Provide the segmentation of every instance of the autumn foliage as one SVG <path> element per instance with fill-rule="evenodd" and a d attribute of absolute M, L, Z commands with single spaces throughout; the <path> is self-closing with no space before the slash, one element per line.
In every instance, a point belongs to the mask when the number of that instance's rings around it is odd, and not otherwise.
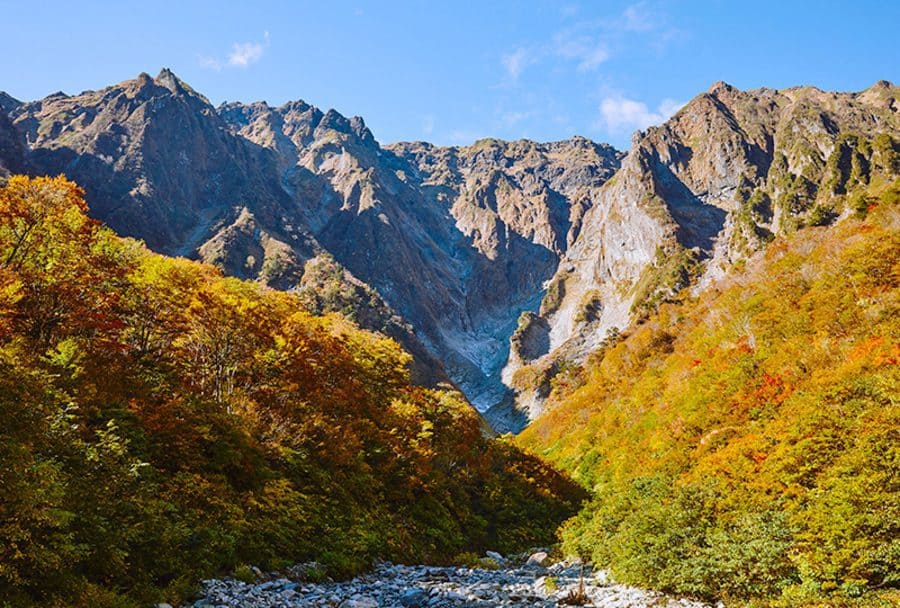
<path fill-rule="evenodd" d="M 558 397 L 547 413 L 523 432 L 519 442 L 570 471 L 595 495 L 587 508 L 563 528 L 564 547 L 611 568 L 621 580 L 685 595 L 729 599 L 739 606 L 752 597 L 757 604 L 838 606 L 860 597 L 876 606 L 900 599 L 894 590 L 900 585 L 900 239 L 900 214 L 896 184 L 875 200 L 866 218 L 846 217 L 832 227 L 811 227 L 775 241 L 741 271 L 697 296 L 683 294 L 680 302 L 666 304 L 618 342 L 594 354 L 584 368 L 584 386 Z"/>
<path fill-rule="evenodd" d="M 461 552 L 489 548 L 506 552 L 549 541 L 556 526 L 574 511 L 582 491 L 550 467 L 505 442 L 484 438 L 480 417 L 452 390 L 428 390 L 409 383 L 408 356 L 392 340 L 362 330 L 338 315 L 318 317 L 306 313 L 298 297 L 222 276 L 214 267 L 152 254 L 137 242 L 120 238 L 87 217 L 82 191 L 64 179 L 12 177 L 0 190 L 0 598 L 14 606 L 119 606 L 184 598 L 201 577 L 223 574 L 244 563 L 273 569 L 304 560 L 319 560 L 337 577 L 365 567 L 375 558 L 443 562 Z"/>

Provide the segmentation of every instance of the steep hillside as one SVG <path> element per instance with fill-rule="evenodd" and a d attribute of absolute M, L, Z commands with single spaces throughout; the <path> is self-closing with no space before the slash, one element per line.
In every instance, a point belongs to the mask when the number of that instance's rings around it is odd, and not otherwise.
<path fill-rule="evenodd" d="M 533 416 L 540 412 L 551 378 L 570 361 L 579 362 L 611 334 L 623 329 L 687 285 L 704 285 L 719 277 L 780 234 L 787 234 L 802 226 L 827 224 L 854 211 L 861 203 L 853 194 L 871 184 L 877 186 L 900 175 L 900 89 L 881 81 L 863 93 L 831 93 L 808 87 L 778 91 L 766 89 L 743 92 L 721 82 L 691 101 L 666 123 L 639 135 L 616 176 L 594 192 L 580 232 L 561 261 L 537 317 L 524 318 L 520 334 L 533 346 L 539 335 L 544 350 L 513 349 L 503 377 L 521 391 L 517 406 Z"/>
<path fill-rule="evenodd" d="M 355 277 L 334 260 L 330 254 L 320 254 L 306 262 L 302 276 L 295 292 L 307 310 L 318 315 L 338 313 L 362 327 L 381 333 L 395 340 L 414 357 L 411 363 L 411 379 L 416 384 L 431 386 L 452 382 L 444 372 L 442 364 L 423 345 L 416 336 L 414 328 L 393 310 L 373 288 Z"/>
<path fill-rule="evenodd" d="M 875 186 L 855 212 L 830 227 L 807 227 L 792 235 L 778 237 L 764 250 L 695 296 L 686 291 L 592 354 L 583 369 L 569 369 L 556 377 L 547 410 L 520 435 L 517 442 L 569 470 L 595 495 L 589 506 L 563 529 L 565 548 L 611 567 L 619 579 L 687 595 L 729 599 L 739 606 L 752 597 L 766 598 L 779 606 L 838 606 L 867 592 L 873 606 L 897 601 L 898 594 L 887 591 L 879 604 L 873 590 L 900 586 L 900 484 L 900 241 L 900 181 Z"/>
<path fill-rule="evenodd" d="M 465 353 L 478 367 L 474 383 L 463 369 L 459 379 L 478 407 L 486 408 L 500 402 L 511 402 L 512 396 L 500 383 L 500 371 L 509 355 L 509 341 L 522 311 L 537 311 L 546 281 L 553 275 L 563 253 L 580 232 L 582 218 L 590 203 L 589 192 L 609 179 L 618 167 L 621 154 L 610 147 L 576 137 L 569 140 L 543 144 L 527 141 L 507 142 L 485 139 L 467 147 L 437 147 L 422 142 L 396 144 L 388 148 L 410 163 L 425 205 L 441 210 L 455 226 L 458 241 L 453 247 L 453 258 L 464 262 L 462 282 L 461 324 L 445 323 L 439 328 L 443 339 Z M 479 387 L 486 383 L 487 393 Z"/>
<path fill-rule="evenodd" d="M 289 291 L 301 284 L 308 261 L 329 254 L 348 282 L 339 291 L 351 295 L 360 281 L 403 321 L 391 333 L 417 356 L 417 379 L 432 385 L 449 377 L 500 431 L 517 431 L 541 411 L 554 376 L 580 362 L 606 339 L 647 314 L 687 284 L 702 288 L 778 236 L 812 224 L 828 224 L 860 204 L 855 192 L 897 175 L 899 89 L 884 81 L 860 93 L 830 93 L 811 88 L 741 91 L 721 82 L 694 99 L 664 124 L 636 135 L 628 155 L 579 137 L 552 143 L 482 140 L 466 147 L 439 147 L 420 142 L 381 146 L 362 120 L 295 101 L 282 105 L 227 103 L 217 108 L 166 69 L 155 78 L 145 75 L 102 90 L 23 103 L 4 95 L 0 101 L 15 131 L 0 116 L 0 162 L 36 173 L 63 173 L 83 183 L 93 203 L 93 214 L 122 234 L 144 239 L 155 251 L 201 259 L 235 275 Z M 360 323 L 381 322 L 358 309 Z"/>
<path fill-rule="evenodd" d="M 378 291 L 416 330 L 418 335 L 443 362 L 449 375 L 481 410 L 507 397 L 509 390 L 500 383 L 499 372 L 507 357 L 509 339 L 521 310 L 536 309 L 546 280 L 554 273 L 560 256 L 579 230 L 587 190 L 605 182 L 617 168 L 619 156 L 613 149 L 578 138 L 553 144 L 485 140 L 467 148 L 440 148 L 421 143 L 380 147 L 360 118 L 347 119 L 332 110 L 325 114 L 299 101 L 275 109 L 263 104 L 228 104 L 218 110 L 238 134 L 279 153 L 283 185 L 294 195 L 318 241 L 342 264 Z"/>
<path fill-rule="evenodd" d="M 441 360 L 447 374 L 481 410 L 510 397 L 498 374 L 508 355 L 508 340 L 523 309 L 537 310 L 544 282 L 554 273 L 560 255 L 577 234 L 588 201 L 584 191 L 603 182 L 618 166 L 619 156 L 613 149 L 578 139 L 552 144 L 482 142 L 466 149 L 432 149 L 418 143 L 383 149 L 359 117 L 346 118 L 333 110 L 323 112 L 299 100 L 274 109 L 264 103 L 230 103 L 217 108 L 166 69 L 154 79 L 144 75 L 105 89 L 68 96 L 60 93 L 36 102 L 3 105 L 27 143 L 26 157 L 35 173 L 66 174 L 85 185 L 95 215 L 122 234 L 142 238 L 156 251 L 202 259 L 239 278 L 256 278 L 280 289 L 296 288 L 308 260 L 326 252 L 351 273 L 372 288 L 415 329 L 415 339 L 403 341 L 412 351 L 430 353 L 419 359 L 421 369 Z M 432 380 L 446 377 L 440 368 L 425 376 Z"/>
<path fill-rule="evenodd" d="M 490 549 L 512 552 L 552 541 L 555 527 L 576 509 L 584 492 L 555 470 L 505 442 L 484 437 L 481 419 L 455 390 L 429 390 L 410 383 L 408 357 L 390 338 L 360 329 L 339 315 L 313 316 L 303 311 L 302 297 L 221 275 L 213 266 L 159 256 L 88 219 L 82 191 L 63 178 L 13 177 L 0 188 L 0 481 L 0 596 L 4 605 L 119 608 L 185 600 L 200 579 L 258 565 L 270 569 L 316 559 L 334 576 L 363 569 L 377 559 L 447 563 L 460 553 Z"/>
<path fill-rule="evenodd" d="M 24 154 L 24 139 L 13 125 L 6 112 L 7 108 L 11 109 L 19 105 L 18 101 L 0 92 L 0 177 L 8 176 L 12 173 L 19 173 L 25 171 Z"/>
<path fill-rule="evenodd" d="M 73 96 L 58 93 L 40 101 L 20 104 L 10 111 L 14 124 L 26 137 L 30 162 L 36 171 L 52 174 L 64 173 L 86 186 L 96 216 L 122 235 L 140 237 L 153 248 L 167 254 L 189 254 L 204 241 L 205 231 L 214 221 L 233 221 L 249 203 L 255 215 L 268 219 L 279 218 L 279 207 L 288 203 L 267 160 L 265 151 L 231 135 L 208 101 L 165 69 L 155 80 L 143 73 L 136 79 L 95 92 L 89 91 Z M 265 262 L 259 258 L 256 271 Z"/>

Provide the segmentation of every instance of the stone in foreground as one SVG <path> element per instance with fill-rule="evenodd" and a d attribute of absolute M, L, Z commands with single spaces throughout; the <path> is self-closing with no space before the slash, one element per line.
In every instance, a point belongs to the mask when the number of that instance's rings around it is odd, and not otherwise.
<path fill-rule="evenodd" d="M 382 563 L 372 572 L 344 582 L 295 584 L 283 579 L 253 585 L 230 579 L 205 581 L 202 596 L 192 606 L 223 606 L 247 608 L 310 608 L 322 606 L 345 608 L 433 608 L 472 607 L 484 608 L 503 607 L 555 608 L 564 605 L 563 599 L 578 588 L 583 575 L 584 590 L 591 606 L 609 608 L 635 608 L 657 606 L 672 608 L 709 608 L 708 604 L 670 598 L 657 593 L 610 583 L 605 572 L 592 572 L 588 566 L 557 564 L 535 567 L 509 567 L 496 570 L 455 567 L 404 566 Z M 541 562 L 548 564 L 545 553 Z M 546 584 L 551 577 L 553 584 Z M 504 563 L 510 562 L 501 556 Z"/>

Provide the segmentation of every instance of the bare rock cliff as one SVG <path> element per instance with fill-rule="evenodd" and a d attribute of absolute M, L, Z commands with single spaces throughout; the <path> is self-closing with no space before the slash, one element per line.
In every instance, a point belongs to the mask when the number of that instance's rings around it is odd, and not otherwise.
<path fill-rule="evenodd" d="M 860 93 L 829 93 L 808 86 L 778 91 L 763 89 L 743 92 L 721 81 L 691 101 L 666 123 L 635 135 L 633 146 L 614 177 L 592 193 L 580 233 L 568 249 L 547 289 L 540 316 L 529 322 L 547 326 L 547 349 L 540 354 L 513 351 L 503 373 L 504 380 L 518 391 L 516 405 L 502 404 L 487 416 L 509 419 L 511 406 L 532 418 L 540 412 L 550 377 L 560 369 L 560 361 L 580 361 L 606 339 L 641 317 L 647 310 L 686 287 L 699 288 L 728 272 L 730 267 L 766 245 L 773 236 L 806 225 L 829 222 L 853 210 L 853 192 L 873 182 L 896 179 L 900 125 L 900 89 L 883 81 Z"/>
<path fill-rule="evenodd" d="M 416 356 L 415 377 L 426 385 L 451 380 L 498 429 L 517 431 L 542 410 L 553 379 L 664 300 L 686 288 L 699 289 L 782 233 L 807 224 L 830 222 L 853 210 L 860 188 L 897 178 L 899 89 L 884 81 L 860 93 L 829 93 L 812 88 L 742 91 L 718 82 L 662 125 L 636 134 L 628 155 L 581 137 L 547 143 L 485 139 L 463 147 L 439 147 L 422 141 L 381 146 L 361 118 L 321 110 L 300 100 L 281 105 L 229 103 L 216 107 L 167 69 L 102 89 L 23 103 L 0 93 L 0 175 L 21 171 L 67 175 L 85 187 L 94 215 L 122 234 L 140 238 L 160 252 L 206 260 L 232 275 L 304 293 L 311 309 L 321 312 L 339 311 L 397 339 Z"/>

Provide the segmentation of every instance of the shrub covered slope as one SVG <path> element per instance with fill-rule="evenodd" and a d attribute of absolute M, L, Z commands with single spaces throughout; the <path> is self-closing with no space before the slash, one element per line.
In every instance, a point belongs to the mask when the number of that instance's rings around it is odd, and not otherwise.
<path fill-rule="evenodd" d="M 311 317 L 295 296 L 222 276 L 212 267 L 149 253 L 140 243 L 120 238 L 88 218 L 82 191 L 64 179 L 12 177 L 0 190 L 0 606 L 118 606 L 183 597 L 198 579 L 248 563 L 274 568 L 299 560 L 319 559 L 337 576 L 367 566 L 375 557 L 442 562 L 466 550 L 514 550 L 551 539 L 555 527 L 575 510 L 582 491 L 554 470 L 506 443 L 483 438 L 478 415 L 454 392 L 424 389 L 409 383 L 408 356 L 392 340 L 361 330 L 340 316 Z"/>
<path fill-rule="evenodd" d="M 833 226 L 808 228 L 776 240 L 742 270 L 695 297 L 686 293 L 595 353 L 579 373 L 567 373 L 556 378 L 551 408 L 522 434 L 518 442 L 567 469 L 594 493 L 588 507 L 562 529 L 565 548 L 610 566 L 620 579 L 679 594 L 765 603 L 838 605 L 866 593 L 869 600 L 900 601 L 891 589 L 900 585 L 900 242 L 898 187 L 896 182 Z"/>

